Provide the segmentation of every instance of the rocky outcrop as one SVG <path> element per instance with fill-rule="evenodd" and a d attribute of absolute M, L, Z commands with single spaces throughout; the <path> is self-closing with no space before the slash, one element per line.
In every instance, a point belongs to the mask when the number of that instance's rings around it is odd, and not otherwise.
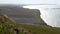
<path fill-rule="evenodd" d="M 18 23 L 29 24 L 35 24 L 44 25 L 48 25 L 41 19 L 40 15 L 40 11 L 36 9 L 27 9 L 19 7 L 4 7 L 2 8 L 1 6 L 0 11 L 0 13 L 6 14 L 8 17 L 12 19 Z"/>

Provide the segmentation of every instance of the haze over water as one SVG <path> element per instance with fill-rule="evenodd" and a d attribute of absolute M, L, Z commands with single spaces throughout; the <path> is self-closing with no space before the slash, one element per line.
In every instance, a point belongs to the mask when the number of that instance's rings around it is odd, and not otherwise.
<path fill-rule="evenodd" d="M 40 10 L 41 14 L 41 18 L 49 25 L 55 27 L 60 27 L 60 8 L 55 5 L 26 5 L 28 6 L 23 6 L 23 8 L 36 9 Z"/>

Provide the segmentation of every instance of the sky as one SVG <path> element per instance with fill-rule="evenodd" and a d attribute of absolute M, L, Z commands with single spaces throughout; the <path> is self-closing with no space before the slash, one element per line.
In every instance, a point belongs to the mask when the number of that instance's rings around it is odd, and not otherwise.
<path fill-rule="evenodd" d="M 43 5 L 35 6 L 23 6 L 26 8 L 35 9 L 39 9 L 40 10 L 42 15 L 41 16 L 44 21 L 49 25 L 53 26 L 54 27 L 60 27 L 60 9 L 52 9 L 55 8 L 60 8 L 60 0 L 0 0 L 0 4 L 20 4 L 18 5 L 23 4 L 53 4 L 51 5 L 45 5 L 41 6 Z"/>
<path fill-rule="evenodd" d="M 0 0 L 0 4 L 55 4 L 55 0 Z"/>

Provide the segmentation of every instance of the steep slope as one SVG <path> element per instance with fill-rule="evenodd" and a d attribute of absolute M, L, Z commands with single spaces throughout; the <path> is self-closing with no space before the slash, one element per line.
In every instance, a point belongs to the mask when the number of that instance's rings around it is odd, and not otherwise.
<path fill-rule="evenodd" d="M 20 26 L 18 26 L 20 25 L 12 21 L 8 18 L 5 16 L 1 14 L 0 15 L 0 34 L 24 34 L 26 32 L 24 31 L 28 31 L 27 30 Z M 28 32 L 26 33 L 30 34 L 32 33 Z"/>
<path fill-rule="evenodd" d="M 39 27 L 30 25 L 24 24 L 18 24 L 12 21 L 8 18 L 1 14 L 0 15 L 0 34 L 60 34 L 60 28 L 56 28 L 48 26 L 43 25 L 45 26 L 37 26 Z"/>
<path fill-rule="evenodd" d="M 9 18 L 7 18 L 0 13 L 0 34 L 13 34 L 13 31 L 10 27 L 9 29 L 8 22 L 9 22 L 11 21 L 7 19 Z"/>
<path fill-rule="evenodd" d="M 40 11 L 36 9 L 27 9 L 19 7 L 1 7 L 0 12 L 7 15 L 8 17 L 13 19 L 14 20 L 18 23 L 28 24 L 37 25 L 48 25 L 41 19 L 40 15 Z"/>

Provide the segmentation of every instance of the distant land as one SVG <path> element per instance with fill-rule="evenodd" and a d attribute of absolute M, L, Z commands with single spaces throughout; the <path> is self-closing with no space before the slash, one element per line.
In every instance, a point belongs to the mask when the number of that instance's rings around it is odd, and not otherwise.
<path fill-rule="evenodd" d="M 40 15 L 40 11 L 36 9 L 26 9 L 19 6 L 12 6 L 14 5 L 10 6 L 8 5 L 6 6 L 0 6 L 0 12 L 6 15 L 10 18 L 14 20 L 16 23 L 20 23 L 33 25 L 48 25 L 41 19 Z"/>

